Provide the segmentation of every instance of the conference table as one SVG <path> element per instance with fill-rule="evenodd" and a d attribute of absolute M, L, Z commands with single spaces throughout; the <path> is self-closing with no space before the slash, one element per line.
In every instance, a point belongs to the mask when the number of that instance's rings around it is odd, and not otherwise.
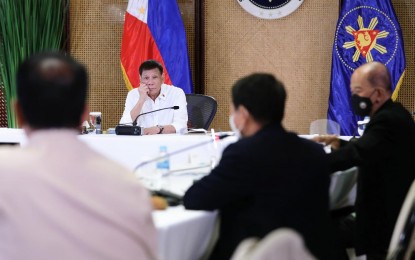
<path fill-rule="evenodd" d="M 219 161 L 223 150 L 230 144 L 238 140 L 234 135 L 219 141 L 210 134 L 194 134 L 180 135 L 174 134 L 146 136 L 119 136 L 111 134 L 88 134 L 86 135 L 79 135 L 79 139 L 89 145 L 92 149 L 130 169 L 142 182 L 146 187 L 151 188 L 154 179 L 148 178 L 149 174 L 155 170 L 156 159 L 159 155 L 160 146 L 166 146 L 168 153 L 174 154 L 169 158 L 171 171 L 166 175 L 161 184 L 162 188 L 177 194 L 182 195 L 193 182 L 207 174 Z M 187 210 L 180 206 L 175 206 L 163 211 L 157 210 L 153 212 L 153 220 L 158 232 L 158 253 L 161 260 L 194 260 L 202 257 L 212 242 L 212 237 L 216 226 L 217 212 Z M 330 191 L 333 199 L 331 203 L 332 209 L 347 204 L 353 204 L 355 193 L 354 189 L 357 172 L 353 170 L 345 173 L 340 172 L 332 175 L 332 182 Z M 0 143 L 19 144 L 23 146 L 28 142 L 22 129 L 12 129 L 0 128 Z M 300 137 L 309 139 L 313 136 L 304 135 Z"/>
<path fill-rule="evenodd" d="M 142 164 L 158 157 L 160 146 L 166 146 L 169 153 L 174 153 L 180 150 L 184 150 L 170 157 L 170 165 L 172 173 L 164 179 L 164 187 L 175 193 L 182 195 L 195 180 L 209 173 L 210 169 L 219 161 L 223 149 L 231 143 L 237 141 L 236 137 L 229 137 L 221 141 L 215 140 L 211 134 L 166 135 L 144 136 L 118 136 L 110 134 L 88 134 L 86 135 L 79 135 L 79 139 L 87 144 L 96 151 L 128 168 L 140 178 L 141 172 L 153 170 L 156 162 L 146 164 L 142 169 L 134 170 L 137 165 Z M 153 220 L 158 233 L 158 253 L 161 260 L 193 260 L 201 258 L 210 244 L 217 219 L 217 212 L 185 210 L 183 206 L 175 206 L 163 211 L 157 210 L 153 212 Z M 14 129 L 0 128 L 0 143 L 9 144 L 26 145 L 27 139 L 22 129 Z M 145 178 L 142 178 L 143 184 L 148 185 Z"/>

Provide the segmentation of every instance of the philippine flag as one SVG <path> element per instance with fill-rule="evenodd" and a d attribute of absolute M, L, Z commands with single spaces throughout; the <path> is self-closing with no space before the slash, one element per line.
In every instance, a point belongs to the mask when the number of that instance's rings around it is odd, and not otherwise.
<path fill-rule="evenodd" d="M 165 83 L 182 88 L 185 93 L 192 93 L 192 84 L 186 37 L 184 27 L 177 2 L 174 0 L 129 0 L 128 6 L 126 11 L 121 50 L 121 63 L 124 79 L 129 90 L 133 88 L 138 87 L 140 82 L 138 69 L 142 62 L 149 59 L 153 59 L 162 63 L 165 71 Z"/>

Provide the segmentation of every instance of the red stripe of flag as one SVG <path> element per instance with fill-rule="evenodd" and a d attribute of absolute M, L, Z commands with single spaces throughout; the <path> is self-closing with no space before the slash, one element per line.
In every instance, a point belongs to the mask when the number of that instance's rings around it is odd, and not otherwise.
<path fill-rule="evenodd" d="M 138 19 L 134 16 L 126 12 L 125 19 L 121 50 L 121 64 L 125 81 L 128 89 L 139 87 L 140 82 L 138 69 L 141 63 L 149 59 L 153 59 L 161 62 L 163 67 L 166 68 L 162 57 L 147 24 Z M 168 74 L 167 70 L 165 70 L 165 84 L 172 84 L 171 80 Z"/>

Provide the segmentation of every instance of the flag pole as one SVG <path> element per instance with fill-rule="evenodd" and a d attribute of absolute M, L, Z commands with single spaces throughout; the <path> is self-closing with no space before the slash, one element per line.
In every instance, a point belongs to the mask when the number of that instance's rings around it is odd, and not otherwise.
<path fill-rule="evenodd" d="M 205 32 L 204 23 L 205 19 L 204 14 L 204 0 L 196 0 L 195 3 L 195 62 L 195 77 L 194 92 L 197 94 L 205 94 L 204 77 L 205 53 L 205 45 L 204 47 L 205 39 Z"/>

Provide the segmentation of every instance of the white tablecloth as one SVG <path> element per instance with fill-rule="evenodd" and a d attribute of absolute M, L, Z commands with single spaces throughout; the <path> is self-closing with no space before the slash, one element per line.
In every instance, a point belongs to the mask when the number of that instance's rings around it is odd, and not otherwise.
<path fill-rule="evenodd" d="M 153 213 L 153 218 L 159 234 L 159 253 L 163 260 L 194 260 L 199 258 L 205 251 L 212 234 L 216 217 L 216 212 L 196 211 L 189 211 L 181 207 L 173 207 L 165 211 L 157 211 Z M 80 139 L 88 144 L 91 148 L 123 165 L 131 170 L 140 163 L 157 156 L 161 145 L 167 146 L 168 153 L 213 139 L 208 135 L 172 135 L 138 136 L 92 135 L 79 135 Z M 219 160 L 224 148 L 231 143 L 236 141 L 235 136 L 216 143 L 212 142 L 171 157 L 170 162 L 172 169 L 208 165 Z M 200 178 L 200 176 L 187 176 L 174 173 L 164 180 L 165 188 L 182 195 L 191 184 L 194 178 Z M 18 129 L 8 129 L 0 128 L 0 143 L 23 143 L 27 141 L 22 130 Z M 337 179 L 339 174 L 335 174 L 332 178 L 331 193 L 336 195 L 334 188 L 338 189 L 339 183 Z M 209 168 L 204 168 L 203 171 L 209 172 Z M 304 135 L 305 139 L 313 136 Z M 342 137 L 347 140 L 351 137 Z M 345 196 L 350 195 L 345 192 Z"/>
<path fill-rule="evenodd" d="M 200 258 L 204 253 L 211 239 L 217 217 L 217 212 L 197 211 L 186 210 L 181 206 L 168 208 L 164 211 L 153 211 L 153 220 L 158 232 L 158 253 L 161 260 L 195 260 Z M 208 135 L 172 135 L 138 136 L 94 135 L 79 135 L 80 140 L 84 141 L 93 149 L 132 170 L 137 165 L 141 162 L 158 156 L 160 146 L 165 145 L 170 152 L 213 139 Z M 224 147 L 235 139 L 230 138 L 227 143 L 221 142 L 215 144 L 212 142 L 171 157 L 170 162 L 172 169 L 205 165 L 210 165 L 213 160 L 218 161 Z M 172 191 L 181 194 L 191 185 L 193 178 L 200 178 L 200 176 L 191 176 L 180 173 L 172 173 L 166 180 L 164 184 L 170 187 Z M 0 143 L 20 143 L 24 145 L 27 141 L 23 131 L 19 129 L 10 129 L 0 128 Z M 209 172 L 209 168 L 202 168 L 190 172 Z"/>
<path fill-rule="evenodd" d="M 172 169 L 205 164 L 210 164 L 219 160 L 223 150 L 228 144 L 235 141 L 236 137 L 230 137 L 218 142 L 209 142 L 213 138 L 209 135 L 192 134 L 186 135 L 169 134 L 165 135 L 139 136 L 134 136 L 100 135 L 91 134 L 87 135 L 79 135 L 79 138 L 86 143 L 93 149 L 111 159 L 132 170 L 142 162 L 158 156 L 160 146 L 166 146 L 169 153 L 188 147 L 206 142 L 208 143 L 173 156 L 169 159 Z M 20 143 L 23 145 L 28 141 L 22 129 L 14 129 L 0 128 L 0 143 Z"/>
<path fill-rule="evenodd" d="M 217 212 L 195 211 L 184 210 L 183 206 L 169 207 L 166 211 L 155 211 L 153 214 L 153 219 L 157 228 L 159 237 L 158 242 L 159 253 L 162 260 L 197 260 L 203 255 L 211 239 L 215 224 Z"/>
<path fill-rule="evenodd" d="M 22 143 L 26 142 L 26 137 L 23 130 L 21 129 L 14 129 L 4 128 L 0 128 L 0 143 Z"/>

